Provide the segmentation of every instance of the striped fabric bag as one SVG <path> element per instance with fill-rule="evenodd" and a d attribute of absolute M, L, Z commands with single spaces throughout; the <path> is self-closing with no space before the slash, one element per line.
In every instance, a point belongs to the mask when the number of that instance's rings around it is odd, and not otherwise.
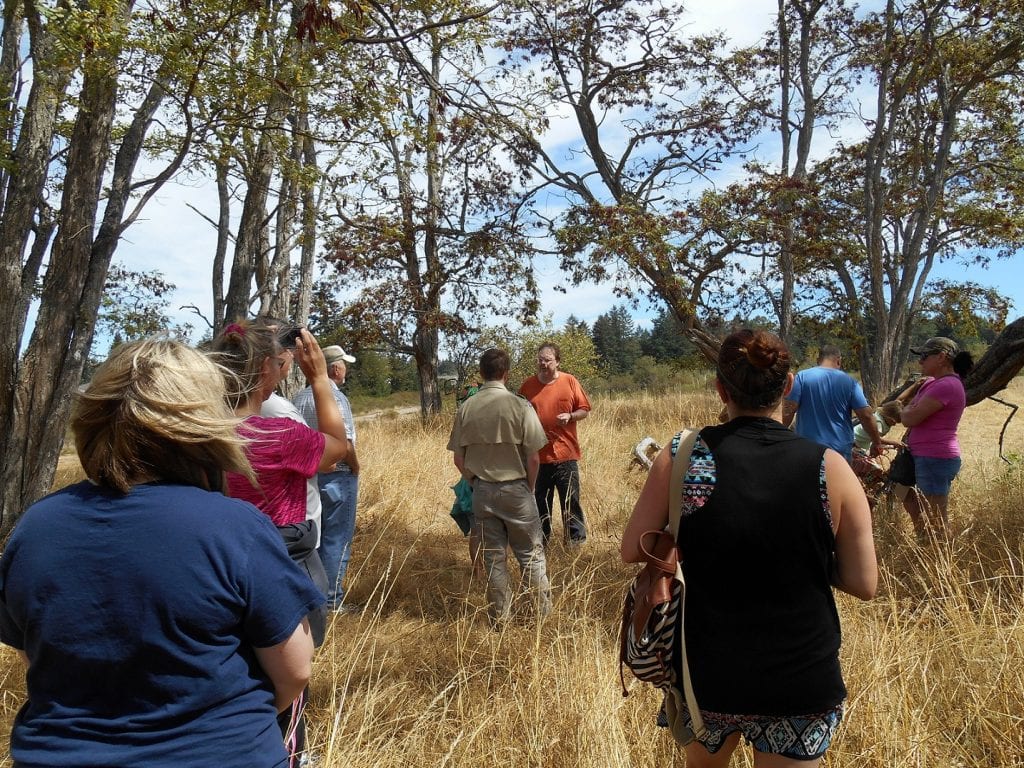
<path fill-rule="evenodd" d="M 681 511 L 683 477 L 698 433 L 694 430 L 685 430 L 673 461 L 669 507 L 669 527 L 665 530 L 644 532 L 638 545 L 647 562 L 631 584 L 625 598 L 620 633 L 620 678 L 623 688 L 623 695 L 627 697 L 623 666 L 628 667 L 636 678 L 659 688 L 664 692 L 663 711 L 676 742 L 686 745 L 704 734 L 703 722 L 693 694 L 686 658 L 683 628 L 683 610 L 685 587 L 676 540 Z M 679 680 L 672 660 L 677 648 L 681 654 L 679 661 L 683 679 Z M 692 721 L 687 724 L 682 713 L 684 702 Z"/>

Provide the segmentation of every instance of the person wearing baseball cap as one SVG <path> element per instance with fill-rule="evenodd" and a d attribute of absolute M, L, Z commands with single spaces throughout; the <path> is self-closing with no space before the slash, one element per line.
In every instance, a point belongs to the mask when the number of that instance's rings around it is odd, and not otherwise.
<path fill-rule="evenodd" d="M 912 354 L 919 356 L 941 353 L 947 355 L 950 359 L 955 358 L 960 351 L 959 346 L 951 339 L 944 337 L 933 337 L 926 340 L 919 348 L 910 350 Z"/>
<path fill-rule="evenodd" d="M 332 345 L 323 348 L 325 358 L 329 366 L 340 361 L 347 363 L 355 363 L 356 359 L 353 355 L 347 354 L 341 346 L 337 345 Z M 344 383 L 345 378 L 345 374 L 341 374 L 341 382 Z"/>
<path fill-rule="evenodd" d="M 948 501 L 951 484 L 961 468 L 961 455 L 957 435 L 958 425 L 966 406 L 966 395 L 962 378 L 973 365 L 971 354 L 960 351 L 958 343 L 946 337 L 932 337 L 910 351 L 917 356 L 924 382 L 908 405 L 901 410 L 900 420 L 910 430 L 904 439 L 913 455 L 916 487 L 921 493 L 909 492 L 903 500 L 919 540 L 945 535 L 948 520 Z"/>
<path fill-rule="evenodd" d="M 343 583 L 350 557 L 356 519 L 359 465 L 356 449 L 356 428 L 350 402 L 340 388 L 346 381 L 348 364 L 356 362 L 356 358 L 348 353 L 339 345 L 330 345 L 323 348 L 332 390 L 340 412 L 345 421 L 349 444 L 348 454 L 333 469 L 317 474 L 322 510 L 318 552 L 328 577 L 328 606 L 330 610 L 346 613 L 357 612 L 360 608 L 350 601 L 346 601 Z M 311 389 L 307 387 L 295 395 L 292 402 L 310 425 L 316 428 L 316 414 Z"/>

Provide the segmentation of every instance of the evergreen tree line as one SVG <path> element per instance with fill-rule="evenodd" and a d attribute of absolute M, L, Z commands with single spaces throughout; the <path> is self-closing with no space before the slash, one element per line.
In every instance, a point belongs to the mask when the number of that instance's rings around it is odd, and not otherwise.
<path fill-rule="evenodd" d="M 678 384 L 682 372 L 708 370 L 708 362 L 688 339 L 678 319 L 670 311 L 663 309 L 654 316 L 649 327 L 643 327 L 634 318 L 626 305 L 621 304 L 598 316 L 590 326 L 574 317 L 569 318 L 565 328 L 587 333 L 593 342 L 597 375 L 590 383 L 591 390 L 600 391 L 660 390 Z M 998 334 L 998 330 L 987 318 L 974 316 L 954 325 L 939 313 L 924 318 L 913 327 L 911 344 L 917 344 L 932 336 L 953 337 L 966 349 L 979 357 Z M 795 367 L 802 368 L 815 365 L 821 345 L 828 343 L 844 347 L 844 364 L 853 373 L 859 373 L 857 349 L 851 348 L 848 342 L 836 337 L 830 326 L 808 317 L 796 323 L 790 341 Z M 708 321 L 709 329 L 721 336 L 738 327 L 761 328 L 777 332 L 777 327 L 770 319 L 762 316 L 750 318 L 719 316 Z"/>

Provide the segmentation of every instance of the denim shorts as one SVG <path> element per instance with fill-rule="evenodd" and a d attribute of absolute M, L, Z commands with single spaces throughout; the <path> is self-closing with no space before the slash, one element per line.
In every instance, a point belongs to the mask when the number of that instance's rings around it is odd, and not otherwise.
<path fill-rule="evenodd" d="M 914 461 L 916 480 L 916 486 L 925 494 L 931 496 L 949 496 L 951 484 L 961 468 L 961 458 L 935 458 L 914 455 Z"/>

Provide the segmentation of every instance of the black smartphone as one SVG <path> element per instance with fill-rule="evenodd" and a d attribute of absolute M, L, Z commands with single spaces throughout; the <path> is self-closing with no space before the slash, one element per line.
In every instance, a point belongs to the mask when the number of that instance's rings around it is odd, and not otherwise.
<path fill-rule="evenodd" d="M 302 326 L 291 329 L 284 334 L 283 335 L 280 340 L 281 345 L 286 348 L 295 348 L 297 339 L 301 336 Z"/>

